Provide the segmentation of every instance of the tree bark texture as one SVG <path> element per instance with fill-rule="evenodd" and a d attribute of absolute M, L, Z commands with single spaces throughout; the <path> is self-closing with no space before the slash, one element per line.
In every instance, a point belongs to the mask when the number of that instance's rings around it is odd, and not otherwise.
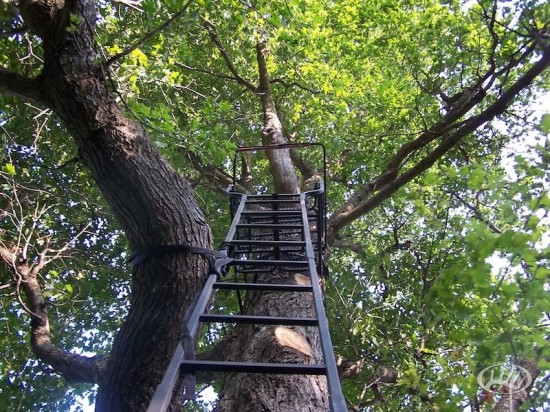
<path fill-rule="evenodd" d="M 525 370 L 530 375 L 514 383 L 516 387 L 506 387 L 506 390 L 501 394 L 499 399 L 493 408 L 493 412 L 519 412 L 522 405 L 528 400 L 531 389 L 540 372 L 540 371 L 537 367 L 536 360 L 519 359 L 516 364 Z"/>
<path fill-rule="evenodd" d="M 259 84 L 258 93 L 260 97 L 262 105 L 264 118 L 263 119 L 262 142 L 264 146 L 283 144 L 288 142 L 283 132 L 283 128 L 277 112 L 275 101 L 271 93 L 269 74 L 267 68 L 266 56 L 267 40 L 264 39 L 257 44 L 256 48 L 259 76 Z M 269 160 L 269 164 L 274 183 L 274 189 L 275 193 L 298 193 L 300 189 L 294 166 L 291 159 L 289 149 L 282 149 L 280 150 L 271 150 L 266 153 Z"/>
<path fill-rule="evenodd" d="M 265 411 L 282 412 L 308 411 L 315 412 L 328 410 L 327 389 L 325 376 L 250 374 L 232 374 L 225 377 L 224 384 L 216 411 L 221 412 Z M 233 361 L 276 363 L 314 364 L 323 362 L 317 328 L 290 326 L 255 325 L 240 327 L 233 335 L 237 337 L 225 359 Z M 289 293 L 250 293 L 247 297 L 244 313 L 260 316 L 308 317 L 316 317 L 311 294 Z M 299 284 L 306 284 L 310 281 L 307 276 L 282 272 L 276 272 L 258 277 L 258 283 Z"/>

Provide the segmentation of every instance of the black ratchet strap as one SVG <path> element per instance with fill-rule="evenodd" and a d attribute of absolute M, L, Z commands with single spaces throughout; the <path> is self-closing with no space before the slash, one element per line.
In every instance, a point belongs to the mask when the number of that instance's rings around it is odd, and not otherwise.
<path fill-rule="evenodd" d="M 219 251 L 201 247 L 186 245 L 164 245 L 160 246 L 156 246 L 143 248 L 137 250 L 130 256 L 129 260 L 130 266 L 135 266 L 143 261 L 152 257 L 156 257 L 172 253 L 190 253 L 211 256 L 215 258 L 211 268 L 217 274 L 222 274 L 221 272 L 226 265 L 234 261 L 233 258 L 228 257 L 227 250 L 219 250 Z"/>

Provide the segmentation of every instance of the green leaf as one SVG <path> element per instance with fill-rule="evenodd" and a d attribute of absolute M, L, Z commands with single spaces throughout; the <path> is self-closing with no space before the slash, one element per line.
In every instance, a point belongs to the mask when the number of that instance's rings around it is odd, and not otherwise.
<path fill-rule="evenodd" d="M 550 113 L 547 113 L 542 116 L 539 126 L 540 129 L 543 133 L 550 134 Z"/>
<path fill-rule="evenodd" d="M 2 170 L 6 173 L 12 176 L 16 176 L 16 170 L 15 166 L 11 163 L 6 163 L 3 167 L 2 165 Z"/>
<path fill-rule="evenodd" d="M 429 186 L 435 184 L 439 179 L 439 177 L 437 173 L 435 172 L 429 171 L 431 172 L 427 172 L 424 177 L 424 183 Z"/>

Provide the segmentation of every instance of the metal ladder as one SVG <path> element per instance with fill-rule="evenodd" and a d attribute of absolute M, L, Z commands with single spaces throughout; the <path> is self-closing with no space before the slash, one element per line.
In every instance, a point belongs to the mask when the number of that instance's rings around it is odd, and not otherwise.
<path fill-rule="evenodd" d="M 322 256 L 325 233 L 325 191 L 324 182 L 318 182 L 314 190 L 297 194 L 248 195 L 236 192 L 232 184 L 226 192 L 230 199 L 232 223 L 220 250 L 222 257 L 218 257 L 197 300 L 187 313 L 186 326 L 193 339 L 199 330 L 201 323 L 220 323 L 266 325 L 301 326 L 317 327 L 319 331 L 323 362 L 318 364 L 261 363 L 249 362 L 207 361 L 190 359 L 188 348 L 183 341 L 179 342 L 165 374 L 152 399 L 148 412 L 166 411 L 169 406 L 175 384 L 181 372 L 191 375 L 197 371 L 211 371 L 241 373 L 323 375 L 327 378 L 330 412 L 347 412 L 345 400 L 342 393 L 328 326 L 319 279 L 325 270 Z M 291 292 L 312 294 L 316 317 L 249 316 L 244 311 L 241 295 L 243 291 L 279 293 Z M 214 314 L 209 311 L 213 295 L 217 290 L 236 291 L 241 314 Z M 274 270 L 292 273 L 308 274 L 310 284 L 284 284 L 265 281 Z M 253 279 L 263 273 L 264 282 Z"/>

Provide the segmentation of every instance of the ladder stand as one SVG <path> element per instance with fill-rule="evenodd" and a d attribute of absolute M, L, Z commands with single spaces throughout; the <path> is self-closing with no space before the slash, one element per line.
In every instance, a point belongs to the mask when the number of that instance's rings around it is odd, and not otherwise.
<path fill-rule="evenodd" d="M 323 359 L 323 363 L 313 364 L 266 363 L 194 360 L 184 341 L 179 342 L 162 380 L 153 396 L 148 412 L 165 412 L 169 406 L 173 390 L 180 373 L 193 374 L 198 371 L 211 371 L 241 373 L 325 375 L 327 380 L 330 412 L 347 412 L 345 400 L 342 393 L 328 326 L 318 274 L 323 275 L 325 270 L 322 254 L 325 246 L 326 216 L 326 206 L 324 181 L 318 182 L 313 190 L 295 194 L 264 194 L 248 195 L 234 191 L 236 170 L 234 170 L 234 184 L 229 186 L 226 193 L 229 198 L 232 222 L 220 251 L 222 256 L 217 259 L 194 305 L 189 310 L 186 317 L 186 326 L 193 343 L 201 323 L 242 323 L 260 325 L 308 326 L 318 328 Z M 312 294 L 315 317 L 252 316 L 245 314 L 241 297 L 243 291 L 280 293 L 289 292 Z M 215 290 L 229 290 L 237 293 L 241 314 L 213 314 L 209 310 Z M 258 273 L 264 279 L 275 270 L 291 273 L 309 274 L 309 284 L 289 284 L 258 282 Z M 238 152 L 247 151 L 276 150 L 285 148 L 319 146 L 323 151 L 323 162 L 325 162 L 325 151 L 323 145 L 310 143 L 238 148 Z"/>

